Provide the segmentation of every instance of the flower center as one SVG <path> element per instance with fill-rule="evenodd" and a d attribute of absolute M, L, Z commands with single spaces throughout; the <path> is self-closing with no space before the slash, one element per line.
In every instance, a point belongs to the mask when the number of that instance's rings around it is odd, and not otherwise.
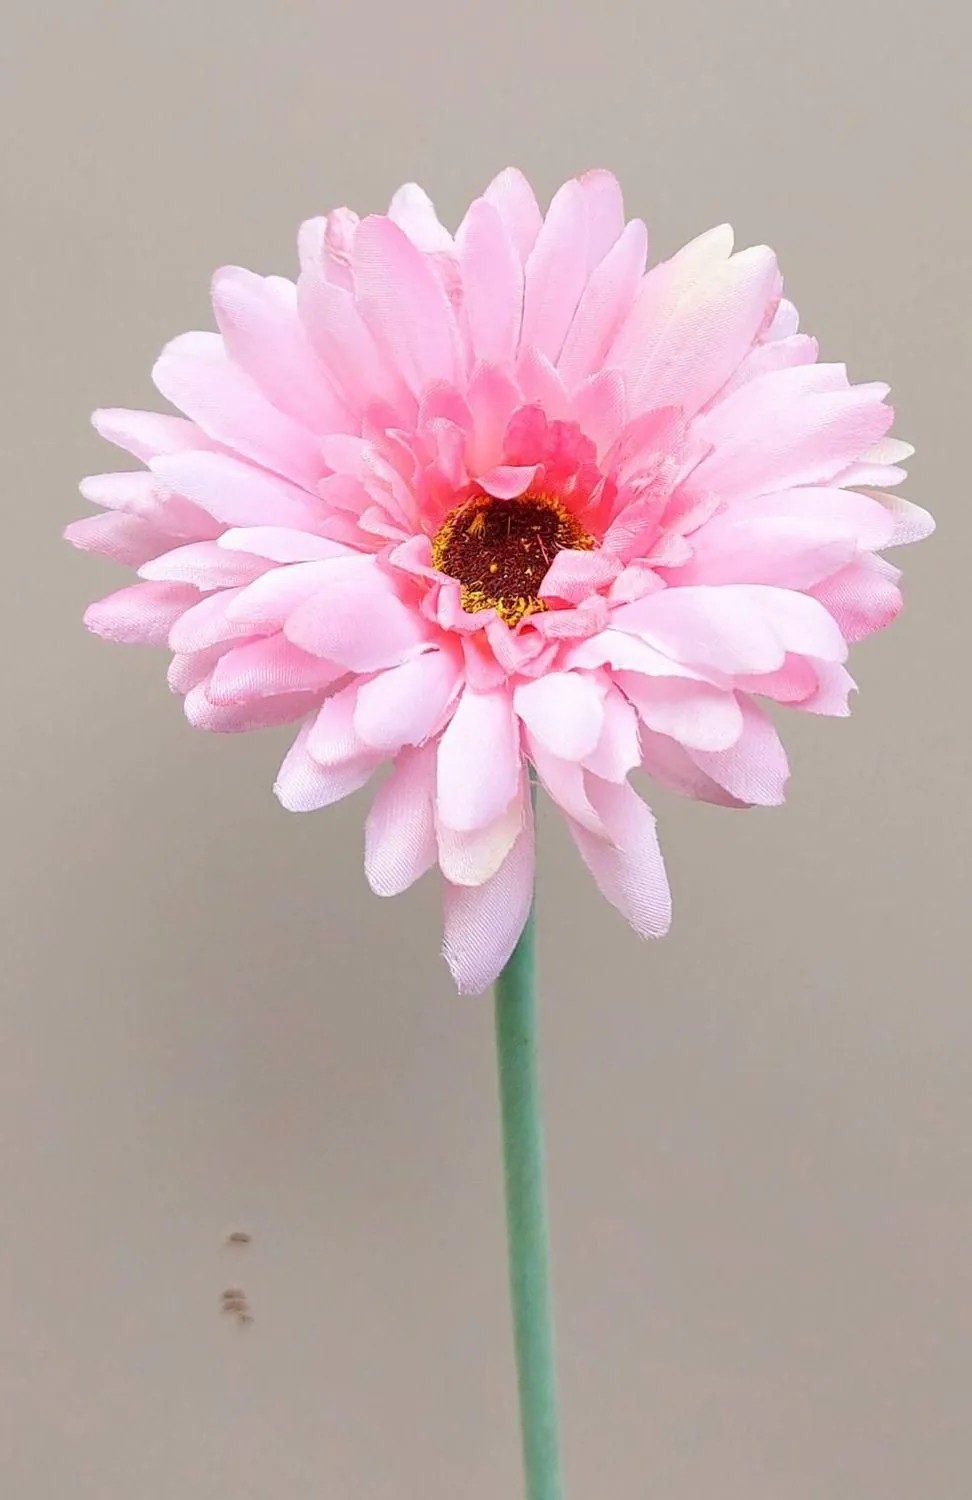
<path fill-rule="evenodd" d="M 493 608 L 511 627 L 527 615 L 547 609 L 536 593 L 557 552 L 567 549 L 592 550 L 596 542 L 560 502 L 548 496 L 530 494 L 514 499 L 498 499 L 480 493 L 450 511 L 432 543 L 433 566 L 460 582 L 462 608 L 471 613 Z"/>

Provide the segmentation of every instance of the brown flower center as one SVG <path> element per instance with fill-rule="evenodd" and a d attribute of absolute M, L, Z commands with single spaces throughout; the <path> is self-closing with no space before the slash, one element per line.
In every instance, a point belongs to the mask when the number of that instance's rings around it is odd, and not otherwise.
<path fill-rule="evenodd" d="M 469 613 L 493 608 L 511 627 L 527 615 L 544 610 L 547 604 L 536 593 L 555 555 L 563 549 L 592 550 L 596 542 L 560 502 L 548 496 L 530 494 L 514 499 L 498 499 L 480 493 L 451 511 L 433 540 L 432 553 L 433 566 L 461 582 L 461 604 Z"/>

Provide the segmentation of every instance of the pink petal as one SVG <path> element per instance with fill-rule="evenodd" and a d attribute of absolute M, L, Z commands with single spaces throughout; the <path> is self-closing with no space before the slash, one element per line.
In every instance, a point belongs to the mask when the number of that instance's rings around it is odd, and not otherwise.
<path fill-rule="evenodd" d="M 594 442 L 599 455 L 604 455 L 617 441 L 627 422 L 627 405 L 623 379 L 617 370 L 601 369 L 586 379 L 574 392 L 574 414 L 582 432 Z"/>
<path fill-rule="evenodd" d="M 814 599 L 820 602 L 834 620 L 842 635 L 849 642 L 856 642 L 889 625 L 896 617 L 902 606 L 901 592 L 897 585 L 898 571 L 881 559 L 867 556 L 858 559 L 813 589 Z M 822 653 L 808 652 L 814 656 Z"/>
<path fill-rule="evenodd" d="M 893 530 L 889 539 L 883 543 L 884 548 L 911 544 L 924 539 L 935 531 L 935 522 L 932 516 L 920 506 L 906 500 L 902 496 L 872 492 L 876 502 L 881 504 L 891 518 Z"/>
<path fill-rule="evenodd" d="M 196 332 L 181 335 L 168 344 L 155 364 L 152 375 L 158 391 L 197 423 L 207 435 L 252 460 L 300 484 L 313 484 L 323 471 L 316 442 L 308 430 L 270 405 L 245 373 L 231 363 L 219 334 Z"/>
<path fill-rule="evenodd" d="M 370 755 L 335 766 L 322 767 L 308 754 L 307 745 L 311 726 L 305 723 L 281 765 L 274 788 L 275 794 L 286 809 L 297 812 L 312 811 L 336 803 L 365 785 L 379 764 L 379 759 Z"/>
<path fill-rule="evenodd" d="M 532 189 L 519 169 L 509 168 L 501 172 L 488 186 L 483 196 L 495 208 L 506 228 L 522 262 L 526 261 L 535 243 L 543 222 L 542 216 Z"/>
<path fill-rule="evenodd" d="M 472 204 L 457 234 L 457 246 L 464 293 L 464 304 L 474 351 L 479 359 L 502 365 L 513 359 L 520 332 L 523 297 L 523 266 L 498 212 L 488 201 L 481 199 Z"/>
<path fill-rule="evenodd" d="M 340 563 L 317 565 L 333 569 L 326 591 L 303 602 L 287 619 L 283 627 L 289 639 L 311 653 L 343 664 L 348 670 L 369 673 L 400 664 L 429 641 L 430 625 L 417 609 L 409 606 L 395 593 L 391 578 L 374 567 L 366 569 Z"/>
<path fill-rule="evenodd" d="M 359 220 L 357 213 L 347 207 L 339 207 L 326 215 L 307 220 L 300 227 L 298 235 L 298 253 L 301 270 L 311 272 L 347 290 L 351 290 L 350 253 Z"/>
<path fill-rule="evenodd" d="M 718 406 L 738 389 L 764 376 L 783 370 L 815 364 L 819 351 L 817 341 L 804 335 L 796 335 L 775 342 L 755 344 L 722 387 L 710 400 L 706 408 Z"/>
<path fill-rule="evenodd" d="M 781 298 L 769 327 L 765 331 L 762 336 L 767 341 L 775 341 L 790 338 L 797 334 L 799 327 L 799 314 L 793 303 L 784 298 Z"/>
<path fill-rule="evenodd" d="M 441 823 L 437 825 L 438 862 L 444 879 L 458 886 L 481 886 L 498 872 L 523 829 L 526 815 L 525 798 L 522 785 L 508 807 L 499 817 L 482 829 L 460 833 Z"/>
<path fill-rule="evenodd" d="M 109 512 L 77 520 L 66 527 L 64 537 L 79 550 L 100 554 L 124 565 L 137 567 L 164 551 L 173 543 L 168 533 L 156 523 L 140 516 Z"/>
<path fill-rule="evenodd" d="M 515 687 L 513 698 L 515 712 L 535 737 L 555 755 L 569 761 L 581 761 L 593 752 L 601 736 L 604 723 L 602 695 L 592 677 L 576 672 L 552 672 L 533 681 Z"/>
<path fill-rule="evenodd" d="M 516 363 L 516 377 L 525 403 L 541 407 L 548 421 L 564 421 L 570 418 L 572 403 L 562 379 L 551 360 L 540 350 L 533 345 L 526 345 L 521 341 Z"/>
<path fill-rule="evenodd" d="M 516 793 L 521 773 L 519 739 L 510 694 L 504 690 L 477 692 L 466 686 L 459 700 L 456 710 L 439 743 L 437 777 L 437 808 L 439 820 L 460 833 L 485 827 L 503 813 Z"/>
<path fill-rule="evenodd" d="M 390 896 L 402 893 L 435 864 L 437 853 L 433 804 L 435 781 L 435 747 L 427 746 L 417 750 L 405 750 L 397 758 L 391 773 L 378 789 L 366 821 L 365 834 L 365 873 L 370 887 L 377 895 Z"/>
<path fill-rule="evenodd" d="M 640 765 L 642 759 L 637 714 L 620 690 L 612 684 L 608 688 L 603 704 L 604 724 L 600 739 L 594 751 L 584 759 L 585 768 L 602 779 L 618 782 L 624 781 L 631 770 Z"/>
<path fill-rule="evenodd" d="M 185 418 L 152 412 L 114 408 L 96 410 L 92 415 L 91 422 L 100 436 L 145 462 L 162 454 L 211 447 L 214 443 L 195 423 Z"/>
<path fill-rule="evenodd" d="M 343 675 L 343 669 L 302 652 L 278 633 L 268 638 L 247 641 L 225 652 L 214 666 L 207 691 L 210 700 L 218 705 L 250 702 L 255 699 L 298 692 L 320 694 Z"/>
<path fill-rule="evenodd" d="M 229 526 L 272 524 L 312 530 L 324 519 L 324 507 L 318 499 L 280 477 L 227 454 L 204 452 L 189 452 L 159 457 L 152 462 L 153 472 L 168 486 L 189 498 L 217 520 Z"/>
<path fill-rule="evenodd" d="M 309 693 L 294 693 L 248 702 L 244 704 L 220 705 L 213 703 L 208 694 L 207 683 L 203 681 L 189 690 L 184 698 L 184 709 L 187 720 L 194 728 L 217 733 L 242 733 L 275 726 L 303 718 L 314 705 L 314 695 Z"/>
<path fill-rule="evenodd" d="M 642 749 L 642 764 L 646 773 L 661 785 L 683 796 L 726 807 L 741 808 L 749 805 L 734 797 L 701 769 L 689 751 L 673 740 L 643 728 L 641 733 Z"/>
<path fill-rule="evenodd" d="M 786 753 L 770 720 L 744 693 L 738 698 L 744 721 L 743 733 L 731 748 L 713 752 L 690 749 L 690 756 L 705 774 L 742 802 L 760 805 L 777 805 L 783 803 L 789 771 Z"/>
<path fill-rule="evenodd" d="M 355 550 L 345 544 L 298 529 L 272 525 L 234 528 L 223 533 L 219 539 L 219 546 L 224 549 L 249 553 L 279 564 L 328 560 L 356 556 Z"/>
<path fill-rule="evenodd" d="M 614 842 L 608 842 L 572 821 L 567 824 L 583 859 L 605 898 L 622 913 L 637 933 L 644 937 L 658 937 L 667 933 L 671 919 L 671 899 L 663 860 L 659 847 L 652 813 L 627 783 L 616 784 L 588 776 L 588 793 L 592 804 L 610 832 Z"/>
<path fill-rule="evenodd" d="M 213 277 L 212 296 L 215 314 L 229 358 L 247 375 L 275 407 L 311 431 L 321 433 L 342 428 L 349 420 L 349 411 L 330 384 L 298 316 L 296 286 L 278 277 L 265 278 L 238 267 L 223 267 Z"/>
<path fill-rule="evenodd" d="M 568 388 L 572 388 L 602 366 L 624 318 L 631 308 L 644 270 L 647 253 L 647 231 L 641 220 L 633 220 L 593 272 L 582 293 L 557 363 L 560 373 Z"/>
<path fill-rule="evenodd" d="M 178 652 L 171 657 L 167 673 L 167 682 L 173 692 L 184 696 L 194 687 L 208 679 L 223 655 L 232 650 L 237 643 L 220 642 L 197 652 L 183 654 Z"/>
<path fill-rule="evenodd" d="M 525 493 L 533 483 L 538 473 L 538 465 L 527 466 L 501 465 L 477 477 L 477 483 L 486 493 L 496 498 L 505 499 L 516 498 Z"/>
<path fill-rule="evenodd" d="M 535 349 L 553 362 L 557 359 L 587 279 L 588 231 L 583 190 L 575 179 L 563 185 L 554 196 L 526 264 L 521 344 Z"/>
<path fill-rule="evenodd" d="M 473 431 L 468 447 L 468 463 L 472 474 L 487 471 L 498 464 L 503 454 L 503 439 L 513 413 L 522 404 L 520 390 L 507 375 L 493 365 L 480 363 L 475 367 L 466 391 L 466 397 L 473 419 Z"/>
<path fill-rule="evenodd" d="M 411 389 L 418 395 L 428 382 L 438 380 L 455 381 L 459 378 L 458 341 L 452 310 L 441 284 L 427 260 L 398 227 L 385 217 L 373 216 L 363 219 L 356 232 L 352 261 L 357 306 L 376 339 L 394 361 Z"/>
<path fill-rule="evenodd" d="M 298 283 L 298 304 L 301 317 L 309 336 L 331 379 L 351 410 L 360 418 L 375 402 L 387 402 L 403 422 L 414 418 L 414 401 L 399 373 L 379 349 L 358 308 L 351 292 L 327 279 L 321 267 L 304 267 Z"/>
<path fill-rule="evenodd" d="M 443 884 L 444 925 L 443 952 L 460 993 L 481 993 L 493 983 L 511 955 L 524 927 L 532 905 L 534 878 L 534 851 L 532 819 L 527 805 L 527 823 L 500 869 L 490 880 L 477 887 Z"/>
<path fill-rule="evenodd" d="M 791 516 L 753 520 L 733 520 L 731 512 L 693 535 L 691 559 L 669 577 L 680 585 L 742 583 L 777 585 L 799 590 L 808 588 L 837 571 L 855 556 L 858 544 L 850 528 L 841 536 L 833 526 L 823 525 L 811 515 L 797 519 Z"/>
<path fill-rule="evenodd" d="M 858 386 L 845 391 L 806 396 L 775 409 L 771 422 L 741 422 L 699 466 L 693 475 L 693 485 L 742 498 L 830 480 L 863 449 L 883 435 L 893 420 L 893 411 L 883 403 L 886 386 Z M 770 379 L 746 387 L 739 397 Z M 709 438 L 709 417 L 701 430 Z M 715 408 L 712 421 L 721 408 Z"/>
<path fill-rule="evenodd" d="M 736 742 L 743 730 L 743 717 L 734 693 L 705 684 L 671 678 L 659 679 L 620 672 L 615 678 L 648 728 L 672 738 L 692 749 L 724 750 Z"/>
<path fill-rule="evenodd" d="M 577 179 L 583 194 L 587 227 L 588 255 L 588 271 L 592 271 L 604 258 L 621 235 L 625 227 L 623 197 L 619 182 L 612 173 L 604 169 L 593 169 L 585 172 Z"/>
<path fill-rule="evenodd" d="M 404 745 L 421 745 L 438 727 L 457 687 L 460 671 L 452 657 L 436 649 L 383 672 L 359 688 L 354 718 L 355 730 L 362 740 L 377 750 L 395 753 Z"/>
<path fill-rule="evenodd" d="M 232 588 L 251 582 L 265 572 L 271 565 L 264 559 L 241 552 L 225 551 L 214 541 L 205 541 L 174 548 L 146 563 L 139 570 L 141 578 L 189 583 L 202 591 Z"/>
<path fill-rule="evenodd" d="M 815 528 L 818 541 L 840 540 L 851 537 L 862 550 L 880 550 L 888 545 L 894 529 L 894 519 L 880 499 L 829 486 L 809 486 L 789 489 L 782 492 L 732 501 L 726 510 L 693 534 L 692 545 L 695 550 L 708 545 L 712 535 L 718 536 L 722 525 L 734 526 L 753 523 Z"/>
<path fill-rule="evenodd" d="M 668 656 L 643 640 L 620 629 L 605 629 L 569 649 L 565 657 L 565 664 L 569 667 L 587 668 L 591 669 L 606 665 L 614 669 L 638 672 L 660 677 L 682 677 L 701 680 L 700 674 L 691 667 Z M 619 612 L 614 610 L 612 619 Z"/>
<path fill-rule="evenodd" d="M 607 838 L 607 832 L 589 800 L 587 788 L 588 779 L 579 762 L 563 760 L 551 752 L 527 730 L 525 736 L 526 750 L 540 783 L 552 801 L 567 817 L 600 837 Z"/>
<path fill-rule="evenodd" d="M 653 354 L 678 306 L 702 283 L 727 261 L 732 250 L 733 236 L 730 226 L 722 225 L 696 238 L 680 250 L 670 259 L 653 267 L 643 279 L 634 302 L 609 352 L 608 362 L 622 371 L 629 389 L 639 384 Z"/>
<path fill-rule="evenodd" d="M 373 567 L 371 560 L 366 558 L 338 558 L 306 563 L 297 563 L 272 569 L 238 592 L 230 608 L 230 617 L 253 626 L 255 633 L 279 630 L 299 606 L 306 601 L 326 596 L 335 577 L 350 575 L 358 576 L 362 569 Z"/>
<path fill-rule="evenodd" d="M 103 508 L 153 519 L 157 514 L 165 496 L 165 491 L 153 474 L 144 470 L 88 475 L 80 481 L 79 488 L 82 496 L 90 502 Z"/>
<path fill-rule="evenodd" d="M 168 642 L 173 652 L 192 653 L 216 644 L 251 635 L 253 631 L 249 622 L 239 622 L 226 613 L 239 591 L 234 588 L 200 598 L 195 590 L 194 597 L 200 600 L 181 612 L 170 628 Z M 168 587 L 179 587 L 183 585 L 169 583 Z"/>
<path fill-rule="evenodd" d="M 632 633 L 674 659 L 732 674 L 771 671 L 780 666 L 787 650 L 841 661 L 847 650 L 839 631 L 809 596 L 761 585 L 725 585 L 717 587 L 697 586 L 671 588 L 614 610 L 611 623 Z"/>
<path fill-rule="evenodd" d="M 432 202 L 427 193 L 415 182 L 403 184 L 393 195 L 387 217 L 400 228 L 420 251 L 427 253 L 449 253 L 453 248 L 452 236 L 439 220 Z"/>
<path fill-rule="evenodd" d="M 359 683 L 354 681 L 330 697 L 320 708 L 310 725 L 307 746 L 308 752 L 320 766 L 338 766 L 348 761 L 369 758 L 379 760 L 388 758 L 362 741 L 354 726 L 354 716 Z"/>
<path fill-rule="evenodd" d="M 737 676 L 733 681 L 738 689 L 785 704 L 801 705 L 818 687 L 818 669 L 831 664 L 815 662 L 803 656 L 788 653 L 781 668 L 768 673 Z"/>
<path fill-rule="evenodd" d="M 568 603 L 580 603 L 592 593 L 608 586 L 621 571 L 621 565 L 616 558 L 601 550 L 583 551 L 564 549 L 556 554 L 538 590 L 541 598 L 558 598 Z"/>
<path fill-rule="evenodd" d="M 765 247 L 754 247 L 731 258 L 680 300 L 673 309 L 665 330 L 652 353 L 628 388 L 633 406 L 652 408 L 677 406 L 687 415 L 692 415 L 724 384 L 752 344 L 769 307 L 780 278 L 774 254 Z"/>
<path fill-rule="evenodd" d="M 84 624 L 95 634 L 117 642 L 159 645 L 166 644 L 170 629 L 186 610 L 199 601 L 199 591 L 185 584 L 142 582 L 125 588 L 89 606 L 84 616 Z"/>
<path fill-rule="evenodd" d="M 846 717 L 850 714 L 849 694 L 856 690 L 857 685 L 844 666 L 838 663 L 819 662 L 814 664 L 817 680 L 816 689 L 796 705 L 803 711 L 825 716 Z"/>

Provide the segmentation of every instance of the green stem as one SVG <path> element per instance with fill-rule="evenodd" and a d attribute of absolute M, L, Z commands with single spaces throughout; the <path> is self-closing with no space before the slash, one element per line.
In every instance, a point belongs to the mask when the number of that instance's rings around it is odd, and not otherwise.
<path fill-rule="evenodd" d="M 495 986 L 496 1035 L 502 1122 L 510 1277 L 527 1500 L 563 1500 L 548 1252 L 542 1116 L 539 1087 L 537 1017 L 535 986 L 535 915 L 532 908 L 522 936 Z"/>

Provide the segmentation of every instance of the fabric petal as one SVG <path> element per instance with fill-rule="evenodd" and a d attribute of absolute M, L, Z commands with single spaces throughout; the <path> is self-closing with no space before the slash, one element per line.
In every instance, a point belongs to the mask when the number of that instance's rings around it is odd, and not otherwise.
<path fill-rule="evenodd" d="M 624 320 L 608 355 L 608 362 L 621 370 L 629 390 L 640 384 L 653 354 L 677 308 L 707 278 L 727 262 L 732 250 L 733 234 L 730 225 L 721 225 L 694 239 L 668 260 L 652 267 L 642 281 L 628 315 Z"/>
<path fill-rule="evenodd" d="M 521 772 L 518 734 L 509 691 L 476 692 L 466 686 L 455 711 L 440 740 L 438 753 L 437 808 L 439 819 L 457 832 L 465 832 L 483 828 L 504 813 L 516 792 Z"/>
<path fill-rule="evenodd" d="M 153 368 L 153 380 L 158 390 L 212 438 L 252 460 L 300 484 L 313 484 L 323 471 L 316 442 L 308 430 L 272 406 L 244 372 L 232 364 L 219 334 L 192 332 L 178 336 L 166 346 Z"/>
<path fill-rule="evenodd" d="M 86 517 L 69 524 L 64 531 L 65 539 L 80 550 L 96 553 L 128 566 L 139 567 L 171 546 L 173 540 L 161 526 L 141 516 L 110 512 Z"/>
<path fill-rule="evenodd" d="M 189 583 L 202 591 L 237 587 L 251 582 L 268 570 L 271 565 L 267 560 L 243 552 L 225 551 L 214 541 L 204 541 L 189 544 L 169 550 L 142 565 L 139 571 L 141 578 Z"/>
<path fill-rule="evenodd" d="M 354 550 L 345 544 L 300 530 L 276 525 L 231 528 L 219 537 L 219 546 L 223 549 L 251 554 L 278 564 L 330 560 L 355 556 Z"/>
<path fill-rule="evenodd" d="M 409 607 L 396 593 L 389 577 L 374 567 L 347 572 L 341 563 L 330 565 L 333 570 L 326 590 L 300 604 L 283 624 L 287 637 L 308 652 L 343 664 L 349 671 L 370 672 L 400 664 L 429 642 L 430 625 L 417 609 Z"/>
<path fill-rule="evenodd" d="M 376 339 L 394 361 L 413 392 L 419 394 L 427 383 L 437 380 L 454 381 L 459 377 L 458 339 L 451 307 L 441 284 L 427 260 L 398 226 L 382 216 L 371 216 L 361 221 L 355 237 L 352 261 L 357 305 Z"/>
<path fill-rule="evenodd" d="M 670 678 L 655 678 L 623 672 L 616 674 L 616 680 L 648 728 L 672 738 L 690 748 L 714 751 L 727 749 L 738 739 L 743 729 L 743 717 L 734 693 L 704 683 Z"/>
<path fill-rule="evenodd" d="M 631 307 L 644 270 L 647 253 L 647 231 L 642 221 L 633 219 L 594 271 L 583 290 L 557 362 L 559 371 L 568 389 L 572 389 L 593 372 L 600 370 L 624 317 Z"/>
<path fill-rule="evenodd" d="M 501 366 L 512 360 L 520 334 L 523 297 L 523 267 L 509 234 L 496 208 L 483 198 L 472 204 L 457 234 L 457 247 L 464 294 L 464 305 L 474 352 L 479 359 Z"/>
<path fill-rule="evenodd" d="M 84 615 L 84 624 L 93 633 L 119 643 L 164 645 L 175 622 L 200 599 L 199 590 L 185 584 L 142 582 L 122 589 L 89 606 Z"/>
<path fill-rule="evenodd" d="M 534 854 L 533 821 L 527 804 L 525 826 L 499 871 L 481 886 L 460 886 L 444 883 L 444 919 L 443 954 L 461 994 L 479 994 L 493 983 L 513 952 L 531 910 L 534 880 Z"/>
<path fill-rule="evenodd" d="M 602 779 L 618 782 L 625 780 L 630 772 L 640 764 L 642 756 L 637 714 L 620 690 L 611 683 L 604 698 L 604 723 L 601 737 L 594 751 L 584 759 L 584 767 Z"/>
<path fill-rule="evenodd" d="M 381 761 L 378 757 L 364 756 L 333 766 L 323 767 L 310 756 L 307 747 L 311 726 L 305 723 L 280 767 L 274 787 L 274 792 L 285 809 L 296 812 L 313 811 L 336 803 L 365 785 Z"/>
<path fill-rule="evenodd" d="M 509 806 L 498 818 L 481 829 L 459 833 L 439 821 L 437 825 L 438 860 L 444 879 L 455 885 L 480 886 L 498 872 L 520 834 L 525 822 L 525 797 L 522 784 Z"/>
<path fill-rule="evenodd" d="M 514 690 L 513 701 L 515 712 L 535 737 L 554 754 L 567 761 L 581 761 L 593 752 L 601 736 L 604 722 L 602 695 L 592 677 L 578 672 L 551 672 L 532 681 L 518 685 Z"/>
<path fill-rule="evenodd" d="M 689 750 L 690 756 L 701 769 L 734 797 L 745 803 L 771 806 L 783 803 L 789 770 L 786 754 L 774 727 L 764 712 L 744 694 L 739 694 L 739 702 L 744 722 L 743 732 L 732 747 L 719 751 Z"/>
<path fill-rule="evenodd" d="M 211 300 L 229 358 L 249 377 L 275 407 L 311 431 L 321 433 L 340 429 L 348 423 L 349 411 L 328 380 L 298 314 L 296 286 L 280 277 L 262 277 L 240 267 L 228 266 L 214 273 Z"/>
<path fill-rule="evenodd" d="M 688 750 L 670 738 L 641 728 L 642 764 L 644 771 L 659 784 L 680 795 L 716 805 L 740 809 L 751 805 L 733 796 L 701 768 Z"/>
<path fill-rule="evenodd" d="M 228 615 L 229 608 L 239 591 L 235 589 L 227 589 L 201 597 L 194 591 L 195 602 L 181 612 L 169 630 L 168 643 L 173 652 L 192 653 L 222 642 L 231 641 L 254 633 L 249 622 L 236 620 Z M 175 588 L 181 585 L 168 585 Z"/>
<path fill-rule="evenodd" d="M 226 705 L 215 704 L 208 694 L 208 684 L 205 680 L 186 692 L 183 706 L 186 717 L 192 727 L 213 733 L 243 733 L 293 722 L 303 718 L 314 705 L 314 695 L 309 693 L 293 693 Z"/>
<path fill-rule="evenodd" d="M 633 405 L 651 408 L 676 406 L 690 417 L 724 384 L 752 344 L 779 287 L 779 274 L 775 256 L 767 247 L 758 246 L 735 255 L 678 302 L 656 347 L 628 388 Z"/>
<path fill-rule="evenodd" d="M 434 812 L 435 766 L 435 746 L 429 745 L 417 750 L 405 750 L 397 758 L 391 773 L 377 791 L 365 824 L 365 874 L 371 889 L 379 896 L 394 896 L 406 890 L 435 864 L 437 853 Z"/>
<path fill-rule="evenodd" d="M 588 230 L 583 189 L 575 179 L 559 189 L 552 200 L 542 227 L 526 263 L 521 344 L 532 347 L 552 361 L 557 359 L 587 279 Z"/>
<path fill-rule="evenodd" d="M 843 637 L 849 642 L 856 642 L 890 625 L 902 608 L 902 597 L 897 582 L 899 572 L 883 559 L 866 556 L 855 561 L 813 589 L 814 599 L 822 605 L 834 620 Z"/>
<path fill-rule="evenodd" d="M 280 477 L 228 454 L 209 452 L 188 452 L 160 457 L 152 461 L 152 471 L 168 486 L 189 498 L 217 520 L 229 526 L 272 524 L 314 530 L 324 517 L 323 506 L 317 498 Z"/>
<path fill-rule="evenodd" d="M 393 195 L 388 212 L 388 218 L 402 230 L 419 250 L 428 253 L 449 253 L 453 247 L 453 239 L 449 232 L 440 222 L 431 199 L 418 183 L 410 182 L 400 187 Z"/>
<path fill-rule="evenodd" d="M 483 196 L 497 211 L 506 228 L 522 262 L 526 262 L 540 231 L 543 219 L 533 192 L 526 178 L 517 168 L 506 168 L 490 183 Z"/>
<path fill-rule="evenodd" d="M 115 408 L 102 408 L 92 414 L 91 423 L 100 436 L 146 463 L 153 458 L 166 453 L 213 447 L 214 443 L 197 424 L 186 418 L 153 412 Z"/>
<path fill-rule="evenodd" d="M 439 725 L 456 690 L 460 671 L 453 658 L 441 650 L 427 652 L 399 666 L 388 669 L 359 687 L 354 719 L 356 731 L 362 740 L 377 750 L 395 753 L 402 745 L 421 745 Z"/>
<path fill-rule="evenodd" d="M 884 403 L 887 386 L 875 385 L 807 396 L 783 403 L 766 419 L 733 422 L 732 430 L 723 439 L 714 425 L 717 418 L 722 425 L 728 415 L 728 400 L 700 424 L 701 435 L 715 445 L 693 474 L 692 485 L 744 498 L 801 485 L 825 483 L 839 473 L 860 451 L 883 436 L 893 420 L 893 410 Z M 731 400 L 736 402 L 767 380 L 746 387 Z"/>
<path fill-rule="evenodd" d="M 613 843 L 598 837 L 574 822 L 568 823 L 571 834 L 600 891 L 622 914 L 641 937 L 658 937 L 667 933 L 671 919 L 671 899 L 664 864 L 658 843 L 653 814 L 628 783 L 616 784 L 588 776 L 588 794 L 592 804 L 613 836 Z"/>
<path fill-rule="evenodd" d="M 297 692 L 322 693 L 343 675 L 345 669 L 302 652 L 278 632 L 271 637 L 248 641 L 225 651 L 213 668 L 207 691 L 212 702 L 218 705 L 249 702 L 261 698 Z"/>

